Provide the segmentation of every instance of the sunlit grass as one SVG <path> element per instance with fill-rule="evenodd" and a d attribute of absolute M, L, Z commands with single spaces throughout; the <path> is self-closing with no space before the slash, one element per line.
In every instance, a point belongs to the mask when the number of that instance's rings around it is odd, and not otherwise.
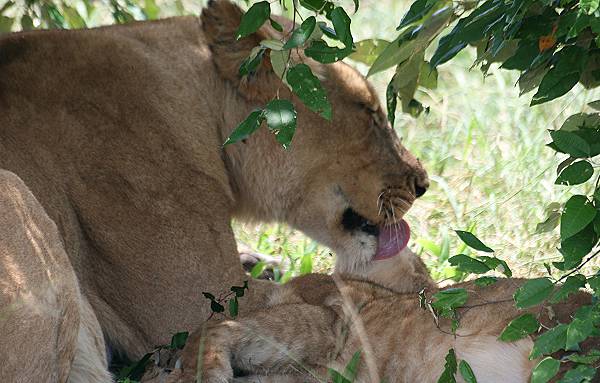
<path fill-rule="evenodd" d="M 471 230 L 496 251 L 498 256 L 508 261 L 517 276 L 534 276 L 546 271 L 542 264 L 561 259 L 557 247 L 557 231 L 535 235 L 536 225 L 545 218 L 545 208 L 553 201 L 564 202 L 568 195 L 568 188 L 555 186 L 556 168 L 560 160 L 545 144 L 549 142 L 548 129 L 558 128 L 568 115 L 584 110 L 587 103 L 595 99 L 593 94 L 580 88 L 553 102 L 532 108 L 528 106 L 532 93 L 520 97 L 516 82 L 518 73 L 492 69 L 486 79 L 478 69 L 469 69 L 475 58 L 474 49 L 465 52 L 451 62 L 441 67 L 437 90 L 419 91 L 418 98 L 430 108 L 430 113 L 416 119 L 398 112 L 396 128 L 406 146 L 421 159 L 430 174 L 432 185 L 427 194 L 416 203 L 406 218 L 412 229 L 411 247 L 421 254 L 437 279 L 452 277 L 455 273 L 446 260 L 449 256 L 456 255 L 460 244 L 452 229 Z M 332 271 L 333 261 L 327 249 L 307 244 L 312 242 L 297 232 L 280 225 L 260 225 L 252 228 L 235 225 L 235 232 L 239 239 L 256 250 L 296 260 L 311 253 L 315 272 Z M 404 12 L 407 2 L 387 1 L 362 1 L 359 13 L 353 17 L 353 31 L 356 40 L 375 37 L 391 40 L 395 37 L 395 27 Z M 372 80 L 383 100 L 385 87 L 391 75 L 389 71 L 374 76 Z"/>

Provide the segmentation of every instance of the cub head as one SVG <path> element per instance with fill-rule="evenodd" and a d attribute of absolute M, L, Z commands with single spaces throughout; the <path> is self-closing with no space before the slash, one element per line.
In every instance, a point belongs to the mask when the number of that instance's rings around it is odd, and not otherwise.
<path fill-rule="evenodd" d="M 225 147 L 224 154 L 236 200 L 235 216 L 249 220 L 286 222 L 332 249 L 337 255 L 336 271 L 341 272 L 361 271 L 373 260 L 396 251 L 394 233 L 398 230 L 396 226 L 417 197 L 421 196 L 429 185 L 427 175 L 420 163 L 402 144 L 390 125 L 373 88 L 360 73 L 342 62 L 322 66 L 295 50 L 292 54 L 292 62 L 308 64 L 322 82 L 333 110 L 333 116 L 330 122 L 309 110 L 288 89 L 274 72 L 267 54 L 255 72 L 249 76 L 239 77 L 239 66 L 253 48 L 266 39 L 281 39 L 282 35 L 266 25 L 253 35 L 237 40 L 236 33 L 242 13 L 238 7 L 226 1 L 214 1 L 203 11 L 201 19 L 206 40 L 212 52 L 212 58 L 225 90 L 219 100 L 222 110 L 221 131 L 224 139 L 254 109 L 277 97 L 292 100 L 297 112 L 297 129 L 291 147 L 285 151 L 264 126 L 243 142 Z"/>

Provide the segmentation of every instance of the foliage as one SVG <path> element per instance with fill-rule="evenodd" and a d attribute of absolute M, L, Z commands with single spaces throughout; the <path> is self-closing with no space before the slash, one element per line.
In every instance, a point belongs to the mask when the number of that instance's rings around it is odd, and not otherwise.
<path fill-rule="evenodd" d="M 330 377 L 331 377 L 333 383 L 351 383 L 355 382 L 361 357 L 361 351 L 359 350 L 354 353 L 352 357 L 347 364 L 345 368 L 343 374 L 332 368 L 327 369 Z"/>
<path fill-rule="evenodd" d="M 189 336 L 189 332 L 179 332 L 172 336 L 170 344 L 157 346 L 150 352 L 146 354 L 139 360 L 135 362 L 129 363 L 124 367 L 120 369 L 116 378 L 118 383 L 134 383 L 139 381 L 143 375 L 147 367 L 152 361 L 152 357 L 158 352 L 163 349 L 172 350 L 179 350 L 183 349 Z"/>
<path fill-rule="evenodd" d="M 462 360 L 458 363 L 454 349 L 450 349 L 447 354 L 445 358 L 445 362 L 444 369 L 440 377 L 437 382 L 440 383 L 456 383 L 456 379 L 455 376 L 458 371 L 466 383 L 478 383 L 472 369 L 466 360 Z"/>
<path fill-rule="evenodd" d="M 227 317 L 225 313 L 225 306 L 229 307 L 228 308 L 229 317 L 233 318 L 237 317 L 239 310 L 239 303 L 238 298 L 245 296 L 245 290 L 249 290 L 248 281 L 244 281 L 243 286 L 232 286 L 229 292 L 220 294 L 218 297 L 209 292 L 202 292 L 203 296 L 210 301 L 211 313 L 207 320 L 212 318 L 214 314 L 218 314 Z"/>

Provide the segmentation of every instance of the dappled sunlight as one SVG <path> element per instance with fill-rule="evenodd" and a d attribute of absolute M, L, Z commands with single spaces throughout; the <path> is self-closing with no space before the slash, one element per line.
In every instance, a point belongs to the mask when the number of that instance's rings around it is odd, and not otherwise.
<path fill-rule="evenodd" d="M 3 233 L 0 242 L 0 254 L 3 270 L 0 282 L 2 298 L 8 299 L 7 303 L 13 311 L 25 306 L 32 314 L 45 315 L 59 315 L 57 308 L 57 294 L 63 282 L 62 278 L 63 272 L 57 272 L 56 268 L 59 264 L 55 252 L 57 244 L 51 244 L 48 237 L 51 233 L 45 233 L 40 225 L 39 218 L 35 216 L 34 208 L 43 209 L 39 205 L 30 206 L 27 202 L 23 190 L 13 185 L 5 185 L 2 197 L 4 207 L 2 215 L 2 227 L 10 232 Z"/>

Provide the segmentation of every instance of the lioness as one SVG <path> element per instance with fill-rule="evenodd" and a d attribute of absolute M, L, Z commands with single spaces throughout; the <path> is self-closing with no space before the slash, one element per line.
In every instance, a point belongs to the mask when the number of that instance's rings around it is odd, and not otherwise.
<path fill-rule="evenodd" d="M 0 186 L 4 193 L 0 244 L 0 381 L 62 382 L 66 381 L 108 382 L 106 350 L 137 358 L 152 345 L 164 343 L 173 332 L 196 328 L 210 309 L 201 291 L 222 292 L 246 279 L 237 257 L 230 219 L 286 222 L 334 250 L 339 270 L 359 269 L 376 256 L 383 257 L 394 249 L 390 227 L 428 187 L 427 175 L 417 160 L 404 148 L 388 123 L 372 88 L 360 74 L 343 63 L 324 66 L 303 58 L 322 79 L 334 109 L 331 123 L 305 108 L 285 87 L 265 59 L 254 75 L 240 79 L 237 68 L 262 39 L 282 37 L 268 26 L 247 38 L 235 40 L 242 12 L 228 1 L 215 1 L 201 15 L 87 30 L 14 33 L 0 37 L 0 169 Z M 265 128 L 242 143 L 222 148 L 229 133 L 253 110 L 277 96 L 292 99 L 298 111 L 298 130 L 291 149 L 284 151 Z M 260 307 L 272 285 L 253 281 L 245 307 Z"/>
<path fill-rule="evenodd" d="M 528 382 L 533 368 L 538 361 L 527 359 L 534 343 L 529 337 L 508 344 L 497 339 L 508 322 L 522 313 L 514 307 L 513 293 L 526 280 L 514 279 L 501 279 L 492 286 L 478 287 L 472 281 L 456 285 L 469 290 L 470 300 L 458 311 L 461 325 L 454 336 L 447 320 L 436 321 L 431 312 L 420 306 L 418 291 L 424 288 L 434 292 L 438 291 L 421 261 L 408 250 L 395 258 L 374 262 L 374 269 L 362 277 L 311 275 L 294 279 L 275 295 L 270 308 L 258 311 L 237 321 L 229 320 L 202 328 L 190 338 L 175 371 L 163 379 L 170 383 L 186 383 L 200 381 L 204 383 L 231 382 L 298 383 L 327 381 L 327 367 L 342 371 L 357 350 L 362 350 L 362 358 L 358 368 L 357 382 L 422 383 L 437 382 L 444 368 L 444 359 L 451 347 L 455 350 L 457 358 L 467 360 L 480 383 L 511 383 Z M 568 302 L 556 304 L 541 313 L 541 323 L 551 327 L 558 322 L 568 323 L 578 307 L 591 302 L 590 295 L 582 292 L 570 297 Z M 600 342 L 596 339 L 583 345 L 584 350 L 599 346 Z M 528 312 L 539 313 L 541 307 L 532 307 Z M 390 270 L 396 270 L 396 278 L 391 278 Z"/>

